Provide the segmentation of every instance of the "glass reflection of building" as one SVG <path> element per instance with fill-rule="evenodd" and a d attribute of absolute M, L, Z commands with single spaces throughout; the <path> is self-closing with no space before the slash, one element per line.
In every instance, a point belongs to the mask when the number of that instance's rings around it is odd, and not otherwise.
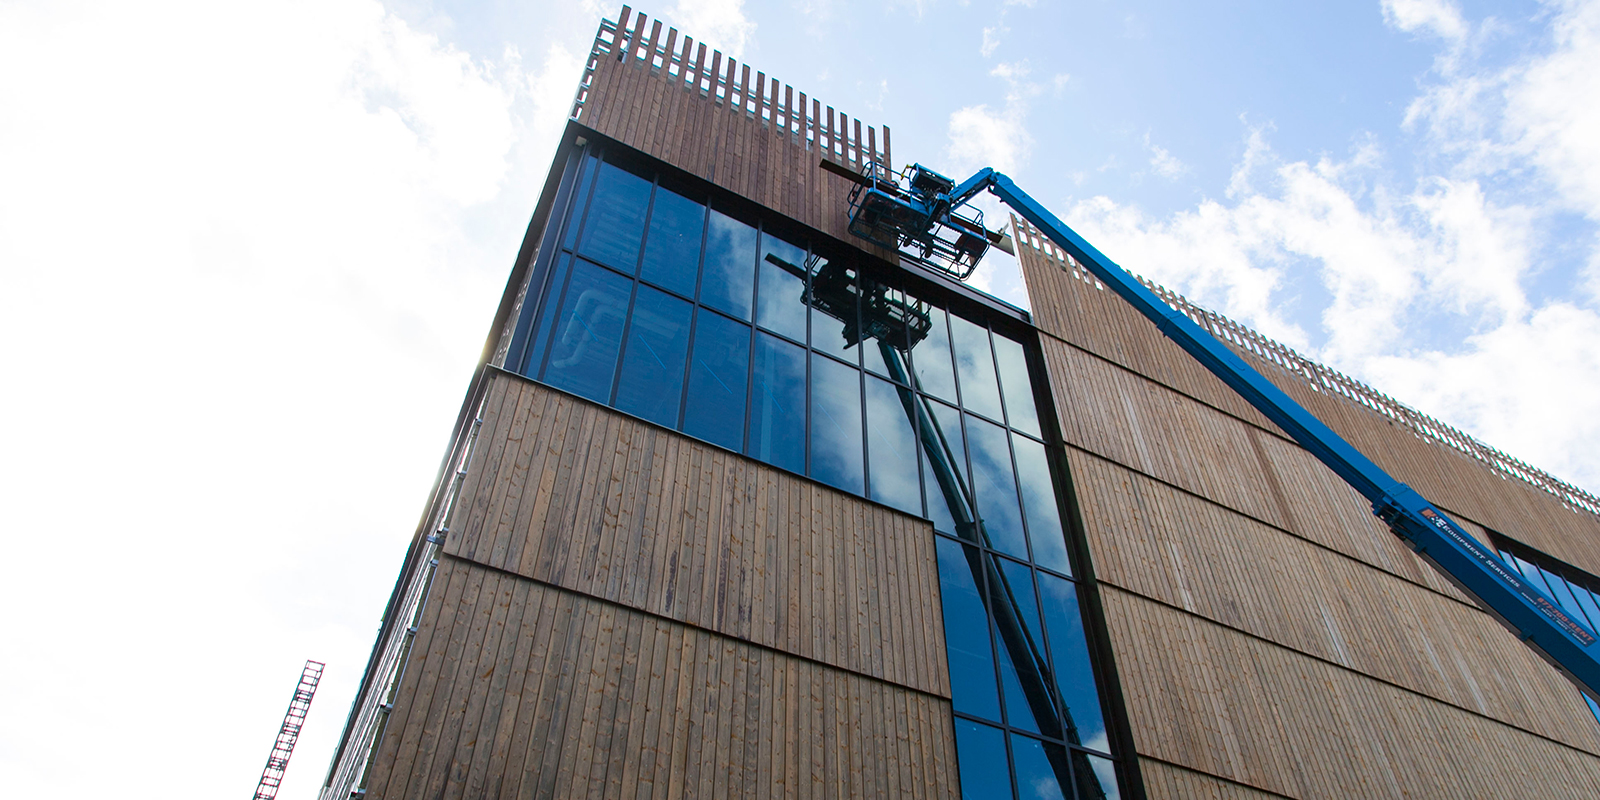
<path fill-rule="evenodd" d="M 937 544 L 961 783 L 966 797 L 995 797 L 1005 785 L 1019 797 L 1117 797 L 1112 753 L 1066 540 L 1051 447 L 1034 396 L 1028 326 L 928 281 L 807 235 L 796 225 L 616 147 L 608 153 L 593 144 L 568 165 L 551 219 L 554 246 L 541 253 L 505 366 L 549 385 L 931 521 Z"/>

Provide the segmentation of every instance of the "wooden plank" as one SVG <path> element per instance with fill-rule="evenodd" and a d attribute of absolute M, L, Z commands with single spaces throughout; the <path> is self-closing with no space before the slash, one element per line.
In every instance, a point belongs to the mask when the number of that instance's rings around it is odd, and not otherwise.
<path fill-rule="evenodd" d="M 1331 665 L 1113 589 L 1104 590 L 1114 647 L 1127 651 L 1134 637 L 1175 636 L 1160 647 L 1141 647 L 1139 664 L 1118 661 L 1129 696 L 1170 699 L 1217 697 L 1216 704 L 1175 713 L 1154 711 L 1138 703 L 1129 707 L 1141 753 L 1265 791 L 1288 795 L 1367 796 L 1393 778 L 1403 794 L 1430 796 L 1455 780 L 1450 796 L 1513 796 L 1526 791 L 1527 770 L 1504 772 L 1471 769 L 1471 759 L 1451 764 L 1449 753 L 1512 752 L 1521 765 L 1549 759 L 1561 765 L 1562 782 L 1540 791 L 1546 796 L 1578 797 L 1600 783 L 1600 759 L 1581 751 Z M 1257 750 L 1248 757 L 1218 758 L 1227 748 L 1181 745 L 1181 741 L 1211 741 L 1229 725 L 1239 730 L 1234 740 Z M 1210 686 L 1173 689 L 1173 681 L 1182 684 L 1200 667 L 1202 673 L 1226 671 L 1229 679 Z M 1394 768 L 1396 755 L 1403 764 L 1447 764 L 1451 768 L 1421 780 L 1409 770 Z M 1377 731 L 1388 732 L 1382 756 L 1368 744 Z M 1217 708 L 1248 712 L 1229 718 L 1216 717 Z M 1275 762 L 1283 766 L 1270 770 L 1257 768 Z"/>
<path fill-rule="evenodd" d="M 482 649 L 467 706 L 461 716 L 460 732 L 454 735 L 454 753 L 443 774 L 442 797 L 451 799 L 463 797 L 474 780 L 473 773 L 487 767 L 490 755 L 489 745 L 498 729 L 499 712 L 507 697 L 512 663 L 517 654 L 516 635 L 521 626 L 521 618 L 527 606 L 527 585 L 520 581 L 502 580 L 494 600 L 495 604 Z"/>

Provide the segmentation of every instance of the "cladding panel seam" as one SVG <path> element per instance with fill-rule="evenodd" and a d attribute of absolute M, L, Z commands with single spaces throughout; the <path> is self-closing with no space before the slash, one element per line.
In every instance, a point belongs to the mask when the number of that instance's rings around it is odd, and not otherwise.
<path fill-rule="evenodd" d="M 1445 447 L 1340 394 L 1314 391 L 1310 385 L 1297 379 L 1274 381 L 1364 452 L 1378 455 L 1385 468 L 1412 484 L 1452 514 L 1480 525 L 1513 530 L 1549 549 L 1566 550 L 1563 557 L 1574 562 L 1593 562 L 1600 554 L 1593 546 L 1581 553 L 1573 551 L 1573 536 L 1586 537 L 1596 533 L 1594 515 L 1561 504 L 1559 499 L 1536 486 L 1505 476 L 1451 447 Z M 1072 329 L 1062 329 L 1041 318 L 1040 338 L 1064 346 L 1151 382 L 1213 410 L 1275 436 L 1276 440 L 1293 443 L 1238 397 L 1149 326 L 1149 330 L 1137 329 L 1146 322 L 1131 310 L 1115 306 L 1116 298 L 1089 289 L 1089 297 L 1075 297 L 1082 284 L 1047 260 L 1043 266 L 1030 248 L 1022 247 L 1024 274 L 1034 282 L 1034 290 L 1053 296 L 1064 291 L 1055 285 L 1057 273 L 1065 276 L 1059 282 L 1073 286 L 1059 302 L 1063 310 L 1089 316 L 1105 324 L 1120 324 L 1118 344 L 1129 341 L 1137 352 L 1125 352 L 1105 342 L 1080 342 Z M 1161 376 L 1162 359 L 1148 348 L 1165 344 L 1178 360 Z M 1186 390 L 1171 381 L 1185 377 L 1199 381 Z M 1462 487 L 1452 488 L 1450 476 L 1471 478 Z M 1464 514 L 1458 510 L 1468 504 L 1482 513 Z M 1203 398 L 1200 389 L 1212 389 L 1217 397 Z M 1498 522 L 1479 522 L 1489 516 L 1499 517 Z M 1041 273 L 1052 285 L 1041 285 Z M 1257 358 L 1253 354 L 1240 352 L 1248 360 Z M 1276 374 L 1260 362 L 1265 374 Z"/>
<path fill-rule="evenodd" d="M 761 651 L 826 669 L 848 674 L 870 682 L 906 692 L 945 702 L 949 702 L 949 697 L 940 693 L 890 679 L 861 669 L 830 662 L 698 623 L 670 616 L 562 584 L 530 576 L 469 557 L 451 553 L 441 553 L 442 559 L 529 583 L 566 595 L 588 599 L 626 612 L 695 631 L 718 638 L 732 640 Z"/>
<path fill-rule="evenodd" d="M 1102 577 L 1097 579 L 1098 585 L 1207 623 L 1304 658 L 1336 668 L 1342 672 L 1363 678 L 1456 710 L 1582 754 L 1600 758 L 1600 749 L 1592 750 L 1538 732 L 1405 685 L 1351 667 L 1205 615 L 1123 586 Z M 1150 757 L 1141 750 L 1140 757 Z"/>
<path fill-rule="evenodd" d="M 1286 800 L 1298 800 L 1294 796 L 1284 794 L 1225 776 L 1213 774 L 1179 762 L 1141 752 L 1137 755 L 1143 769 L 1144 763 L 1151 762 L 1195 776 L 1201 776 L 1206 779 L 1249 791 L 1253 794 Z M 1145 770 L 1144 779 L 1147 786 L 1161 786 L 1163 782 Z M 1166 796 L 1171 797 L 1188 797 L 1188 795 L 1174 793 Z"/>
<path fill-rule="evenodd" d="M 453 614 L 436 606 L 419 631 L 421 668 L 406 676 L 395 722 L 382 741 L 367 794 L 374 797 L 629 796 L 635 788 L 688 789 L 688 796 L 753 796 L 766 785 L 806 792 L 824 775 L 839 795 L 951 796 L 954 753 L 949 730 L 937 721 L 947 701 L 627 608 L 450 556 L 440 563 Z M 778 758 L 798 762 L 799 769 L 767 781 Z M 786 698 L 786 709 L 750 701 L 775 695 Z M 888 755 L 890 738 L 906 744 Z M 875 772 L 877 762 L 902 769 Z M 864 763 L 863 752 L 875 754 L 876 764 Z"/>
<path fill-rule="evenodd" d="M 933 533 L 927 521 L 513 373 L 495 369 L 502 403 L 484 411 L 485 458 L 470 467 L 463 519 L 452 520 L 448 551 L 453 555 L 655 614 L 664 602 L 667 618 L 865 674 L 941 696 L 950 691 L 942 657 L 942 627 L 927 611 L 938 603 Z M 913 602 L 875 603 L 870 610 L 848 602 L 857 583 L 863 592 L 886 581 Z M 653 520 L 659 524 L 638 542 L 628 533 Z M 730 535 L 750 538 L 729 559 Z M 786 587 L 786 597 L 767 596 L 762 587 Z M 683 536 L 709 524 L 716 541 L 701 535 Z M 598 453 L 580 445 L 611 439 Z M 857 628 L 868 611 L 873 633 Z M 772 560 L 800 565 L 798 576 Z M 822 625 L 804 615 L 808 609 L 830 622 Z"/>
<path fill-rule="evenodd" d="M 1591 517 L 1600 513 L 1600 498 L 1485 444 L 1455 428 L 1399 402 L 1361 382 L 1307 358 L 1296 351 L 1218 313 L 1200 307 L 1175 292 L 1148 279 L 1135 277 L 1175 310 L 1187 316 L 1264 373 L 1276 374 L 1320 393 L 1338 397 L 1393 424 L 1402 425 L 1418 437 L 1468 457 L 1503 476 L 1519 478 L 1526 486 L 1542 491 L 1575 512 L 1587 511 Z M 1030 225 L 1012 215 L 1022 242 L 1055 264 L 1065 274 L 1087 284 L 1092 279 L 1071 256 L 1061 252 Z M 1105 288 L 1096 280 L 1092 283 L 1098 289 Z"/>
<path fill-rule="evenodd" d="M 1270 521 L 1232 507 L 1205 494 L 1183 486 L 1144 471 L 1138 467 L 1072 443 L 1068 442 L 1063 446 L 1071 452 L 1084 455 L 1124 469 L 1186 495 L 1268 527 L 1277 532 L 1398 580 L 1482 613 L 1482 609 L 1462 596 L 1441 590 L 1437 587 L 1408 577 L 1378 564 L 1343 551 Z"/>
<path fill-rule="evenodd" d="M 1250 442 L 1273 501 L 1266 507 L 1286 516 L 1282 519 L 1270 519 L 1255 510 L 1243 508 L 1211 494 L 1206 486 L 1185 486 L 1155 472 L 1144 464 L 1131 463 L 1112 454 L 1093 449 L 1092 445 L 1067 435 L 1071 430 L 1063 429 L 1063 441 L 1066 447 L 1119 465 L 1164 484 L 1307 541 L 1316 542 L 1288 527 L 1299 523 L 1289 516 L 1293 507 L 1282 498 L 1281 476 L 1270 465 L 1270 459 L 1263 460 L 1260 442 L 1252 435 Z M 1275 428 L 1265 427 L 1155 378 L 1151 377 L 1095 352 L 1040 330 L 1041 337 L 1054 341 L 1092 359 L 1097 363 L 1115 368 L 1119 374 L 1130 376 L 1247 426 L 1254 431 L 1272 436 L 1273 441 L 1311 459 L 1310 453 Z M 1456 518 L 1479 528 L 1490 528 L 1488 524 L 1441 502 L 1438 507 Z M 1380 564 L 1349 556 L 1409 582 L 1428 585 L 1394 572 Z M 1445 588 L 1428 586 L 1433 591 L 1473 605 L 1456 594 L 1454 588 L 1441 583 Z M 1161 463 L 1141 452 L 1150 463 Z M 1362 504 L 1362 518 L 1370 515 Z M 1374 517 L 1371 524 L 1379 525 Z"/>

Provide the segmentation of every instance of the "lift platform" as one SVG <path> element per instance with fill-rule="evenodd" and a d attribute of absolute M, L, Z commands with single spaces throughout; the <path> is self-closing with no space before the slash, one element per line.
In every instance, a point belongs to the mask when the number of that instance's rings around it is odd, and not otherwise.
<path fill-rule="evenodd" d="M 991 244 L 1010 250 L 1009 238 L 985 227 L 981 210 L 974 208 L 958 209 L 924 206 L 916 198 L 947 196 L 955 185 L 951 179 L 917 165 L 897 177 L 873 160 L 867 162 L 859 174 L 832 161 L 823 160 L 822 168 L 857 183 L 849 196 L 850 233 L 903 254 L 924 265 L 963 281 L 969 278 Z"/>

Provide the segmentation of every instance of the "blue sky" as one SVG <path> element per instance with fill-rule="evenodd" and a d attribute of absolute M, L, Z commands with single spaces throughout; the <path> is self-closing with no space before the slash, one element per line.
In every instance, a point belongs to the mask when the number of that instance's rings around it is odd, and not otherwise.
<path fill-rule="evenodd" d="M 330 668 L 281 797 L 313 798 L 545 172 L 598 17 L 618 10 L 598 3 L 285 0 L 281 2 L 0 0 L 0 366 L 8 377 L 0 489 L 13 516 L 10 577 L 0 600 L 15 610 L 0 682 L 19 689 L 0 711 L 0 785 L 8 796 L 210 797 L 251 791 L 303 659 L 326 659 Z M 895 129 L 895 155 L 959 174 L 989 163 L 1006 171 L 1119 261 L 1563 478 L 1600 490 L 1600 102 L 1600 0 L 1498 3 L 1392 0 L 1337 4 L 1033 3 L 674 0 L 641 7 L 854 116 Z M 1013 266 L 997 258 L 974 283 L 1025 304 Z"/>

